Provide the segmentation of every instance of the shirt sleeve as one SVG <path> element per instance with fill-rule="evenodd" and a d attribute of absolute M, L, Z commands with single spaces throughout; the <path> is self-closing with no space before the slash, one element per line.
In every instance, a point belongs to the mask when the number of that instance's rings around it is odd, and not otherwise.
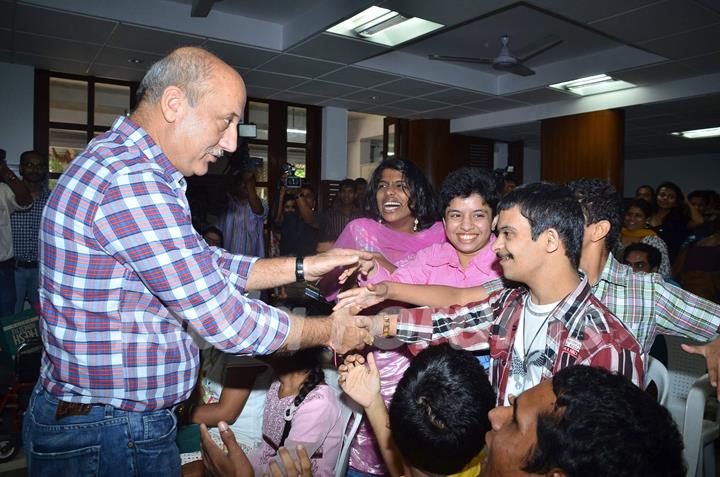
<path fill-rule="evenodd" d="M 400 310 L 397 321 L 396 336 L 402 341 L 415 346 L 411 347 L 414 354 L 421 348 L 446 342 L 463 349 L 473 351 L 488 349 L 488 341 L 494 319 L 494 306 L 500 295 L 495 293 L 483 301 L 465 305 L 456 305 L 452 307 L 439 309 L 421 308 Z"/>
<path fill-rule="evenodd" d="M 699 297 L 665 281 L 657 274 L 652 274 L 653 287 L 656 321 L 664 334 L 677 335 L 700 341 L 705 341 L 717 338 L 720 331 L 720 305 Z"/>
<path fill-rule="evenodd" d="M 641 389 L 644 389 L 644 363 L 641 354 L 635 351 L 618 346 L 616 343 L 609 342 L 590 355 L 587 359 L 576 362 L 575 365 L 584 365 L 602 368 L 615 372 L 624 376 Z"/>
<path fill-rule="evenodd" d="M 254 260 L 241 256 L 228 257 L 217 251 L 212 252 L 194 231 L 184 201 L 156 172 L 145 171 L 129 174 L 118 174 L 111 182 L 96 213 L 94 231 L 97 239 L 105 251 L 134 272 L 148 290 L 160 300 L 168 310 L 190 325 L 201 336 L 216 347 L 230 353 L 247 354 L 269 354 L 281 347 L 289 331 L 289 319 L 286 314 L 258 300 L 247 299 L 241 294 Z"/>
<path fill-rule="evenodd" d="M 11 187 L 4 183 L 0 183 L 0 196 L 2 196 L 3 201 L 7 204 L 8 210 L 11 213 L 18 211 L 29 210 L 32 206 L 32 202 L 27 205 L 19 205 L 16 201 L 15 195 Z"/>

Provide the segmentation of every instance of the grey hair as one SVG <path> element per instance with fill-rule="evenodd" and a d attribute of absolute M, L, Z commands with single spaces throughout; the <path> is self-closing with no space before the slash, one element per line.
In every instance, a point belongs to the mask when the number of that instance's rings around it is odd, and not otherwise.
<path fill-rule="evenodd" d="M 214 69 L 220 60 L 213 54 L 201 48 L 194 47 L 178 48 L 165 57 L 153 64 L 145 75 L 137 91 L 137 103 L 147 102 L 156 105 L 160 100 L 166 88 L 173 86 L 180 88 L 187 96 L 189 104 L 194 107 L 199 99 L 211 89 L 208 80 L 212 75 Z"/>

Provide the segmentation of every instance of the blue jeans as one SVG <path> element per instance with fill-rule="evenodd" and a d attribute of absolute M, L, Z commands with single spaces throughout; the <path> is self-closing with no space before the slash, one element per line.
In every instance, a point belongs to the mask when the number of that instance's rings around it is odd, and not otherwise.
<path fill-rule="evenodd" d="M 23 424 L 23 438 L 30 476 L 167 476 L 180 477 L 180 459 L 176 442 L 176 417 L 170 409 L 142 412 L 123 411 L 108 405 L 93 405 L 87 414 L 64 417 L 57 421 L 55 416 L 59 400 L 50 394 L 39 383 L 35 386 Z"/>
<path fill-rule="evenodd" d="M 13 315 L 14 313 L 16 295 L 15 286 L 15 274 L 14 267 L 10 266 L 0 266 L 0 317 L 5 316 Z"/>
<path fill-rule="evenodd" d="M 33 309 L 37 310 L 39 299 L 38 287 L 39 287 L 39 268 L 25 268 L 19 267 L 15 269 L 15 279 L 16 297 L 14 314 L 23 311 L 25 300 L 27 299 Z"/>

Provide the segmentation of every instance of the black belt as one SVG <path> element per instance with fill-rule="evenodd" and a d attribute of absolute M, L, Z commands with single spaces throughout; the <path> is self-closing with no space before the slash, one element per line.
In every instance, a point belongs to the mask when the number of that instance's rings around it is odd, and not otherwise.
<path fill-rule="evenodd" d="M 9 258 L 9 259 L 1 261 L 0 262 L 0 268 L 13 268 L 15 264 L 15 262 L 14 258 Z"/>
<path fill-rule="evenodd" d="M 21 268 L 31 269 L 32 268 L 38 268 L 38 262 L 37 260 L 33 261 L 28 261 L 16 260 L 15 263 L 16 267 Z"/>

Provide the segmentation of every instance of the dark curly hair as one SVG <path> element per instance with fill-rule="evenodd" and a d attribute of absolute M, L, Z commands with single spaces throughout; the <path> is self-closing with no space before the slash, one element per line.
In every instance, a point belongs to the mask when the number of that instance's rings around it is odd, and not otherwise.
<path fill-rule="evenodd" d="M 538 416 L 537 431 L 537 442 L 523 470 L 530 473 L 544 474 L 554 469 L 560 469 L 569 477 L 678 477 L 686 475 L 683 460 L 683 440 L 669 412 L 659 404 L 648 394 L 639 389 L 626 378 L 603 369 L 586 366 L 571 366 L 558 372 L 552 379 L 553 392 L 557 396 L 554 411 Z"/>
<path fill-rule="evenodd" d="M 610 229 L 605 238 L 605 247 L 608 252 L 615 249 L 621 230 L 623 221 L 622 210 L 622 198 L 615 188 L 606 181 L 598 179 L 584 178 L 572 181 L 567 184 L 572 191 L 582 207 L 586 226 L 606 219 L 610 224 Z"/>
<path fill-rule="evenodd" d="M 527 184 L 517 187 L 502 198 L 498 206 L 498 213 L 518 205 L 520 212 L 530 223 L 532 240 L 536 241 L 540 234 L 551 228 L 556 230 L 564 246 L 566 254 L 574 268 L 578 268 L 579 264 L 584 230 L 582 209 L 568 187 L 562 185 L 542 182 Z"/>
<path fill-rule="evenodd" d="M 415 164 L 407 160 L 399 158 L 393 158 L 382 161 L 374 171 L 367 188 L 364 204 L 368 217 L 377 220 L 382 217 L 378 208 L 376 196 L 382 174 L 385 169 L 391 169 L 401 172 L 410 189 L 406 191 L 409 197 L 409 208 L 414 218 L 418 219 L 418 230 L 423 230 L 430 227 L 441 218 L 436 195 L 433 188 L 425 176 Z"/>
<path fill-rule="evenodd" d="M 495 178 L 490 172 L 474 167 L 466 167 L 450 172 L 442 184 L 440 193 L 441 205 L 441 211 L 443 215 L 452 200 L 459 197 L 466 198 L 473 194 L 479 194 L 491 209 L 493 216 L 496 214 L 497 204 L 500 199 L 500 195 Z"/>
<path fill-rule="evenodd" d="M 640 209 L 647 218 L 651 217 L 653 213 L 653 208 L 651 204 L 646 201 L 642 199 L 632 199 L 627 205 L 625 209 L 626 214 L 630 208 L 636 208 Z"/>
<path fill-rule="evenodd" d="M 399 451 L 409 464 L 424 471 L 446 475 L 458 472 L 480 452 L 484 445 L 484 434 L 490 430 L 488 412 L 495 406 L 495 394 L 481 365 L 470 352 L 455 349 L 447 343 L 425 349 L 414 358 L 397 387 L 389 411 L 391 433 Z"/>

